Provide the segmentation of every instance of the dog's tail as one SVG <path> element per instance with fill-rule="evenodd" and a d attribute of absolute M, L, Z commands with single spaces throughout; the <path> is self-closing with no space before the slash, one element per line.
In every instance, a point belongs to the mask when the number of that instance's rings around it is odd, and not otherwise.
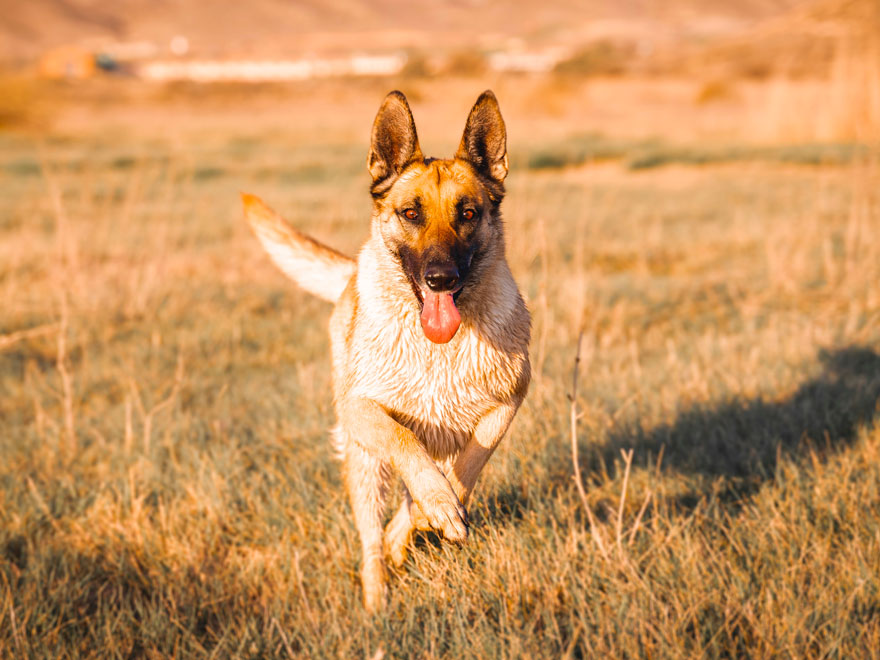
<path fill-rule="evenodd" d="M 294 229 L 279 215 L 267 206 L 257 196 L 241 193 L 245 216 L 258 239 L 271 258 L 281 271 L 305 290 L 327 301 L 336 303 L 355 271 L 355 262 L 350 258 Z"/>

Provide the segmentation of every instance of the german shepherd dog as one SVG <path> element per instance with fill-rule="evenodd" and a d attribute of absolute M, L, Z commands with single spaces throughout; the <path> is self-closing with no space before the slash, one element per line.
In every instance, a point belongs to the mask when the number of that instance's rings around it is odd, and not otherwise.
<path fill-rule="evenodd" d="M 331 434 L 345 468 L 345 480 L 363 550 L 361 573 L 365 607 L 372 612 L 384 605 L 387 579 L 385 556 L 397 567 L 403 563 L 414 530 L 434 530 L 449 541 L 461 543 L 468 537 L 467 503 L 481 470 L 505 433 L 526 394 L 530 379 L 529 357 L 530 317 L 506 261 L 500 208 L 508 166 L 505 125 L 493 92 L 485 91 L 471 109 L 458 150 L 452 160 L 423 157 L 411 111 L 403 93 L 393 91 L 384 99 L 373 124 L 368 163 L 373 201 L 371 233 L 355 261 L 296 231 L 254 196 L 242 195 L 246 217 L 263 246 L 280 269 L 307 291 L 336 304 L 330 322 L 335 406 L 338 422 Z M 405 487 L 403 503 L 383 532 L 382 526 L 387 486 L 393 472 L 400 476 Z"/>

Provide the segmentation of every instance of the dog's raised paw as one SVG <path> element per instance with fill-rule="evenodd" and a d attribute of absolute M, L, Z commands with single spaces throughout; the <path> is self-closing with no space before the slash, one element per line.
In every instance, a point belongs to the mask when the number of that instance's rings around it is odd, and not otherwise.
<path fill-rule="evenodd" d="M 450 493 L 436 492 L 420 501 L 415 502 L 432 529 L 441 533 L 445 539 L 458 543 L 466 542 L 468 535 L 468 518 L 466 509 L 450 489 Z"/>

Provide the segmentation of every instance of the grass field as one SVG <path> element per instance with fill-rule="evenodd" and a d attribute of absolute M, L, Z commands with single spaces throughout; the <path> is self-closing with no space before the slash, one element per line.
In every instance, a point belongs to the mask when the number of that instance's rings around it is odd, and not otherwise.
<path fill-rule="evenodd" d="M 330 307 L 296 290 L 271 265 L 241 219 L 237 191 L 256 192 L 307 232 L 352 254 L 368 233 L 366 141 L 271 133 L 190 132 L 171 139 L 110 133 L 0 139 L 0 657 L 384 657 L 546 658 L 573 657 L 880 657 L 880 166 L 868 151 L 847 144 L 774 149 L 745 146 L 698 148 L 574 134 L 556 163 L 544 145 L 514 143 L 505 212 L 509 258 L 533 315 L 533 388 L 510 433 L 485 472 L 471 510 L 472 538 L 461 550 L 424 536 L 403 572 L 393 578 L 388 613 L 371 620 L 360 606 L 357 538 L 327 437 L 333 421 L 326 328 Z M 573 479 L 572 432 L 587 495 L 582 499 Z M 581 333 L 574 415 L 569 399 Z"/>

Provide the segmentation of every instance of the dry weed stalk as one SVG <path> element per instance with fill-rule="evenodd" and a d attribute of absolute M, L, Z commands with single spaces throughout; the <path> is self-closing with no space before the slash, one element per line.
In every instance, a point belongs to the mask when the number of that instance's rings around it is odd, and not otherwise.
<path fill-rule="evenodd" d="M 589 522 L 591 535 L 604 558 L 608 560 L 608 551 L 599 531 L 585 492 L 580 469 L 577 436 L 577 423 L 580 416 L 577 410 L 577 387 L 579 368 L 581 360 L 581 354 L 584 332 L 580 331 L 578 338 L 576 353 L 573 370 L 572 383 L 572 390 L 569 396 L 570 404 L 570 434 L 572 458 L 575 482 L 578 492 Z"/>
<path fill-rule="evenodd" d="M 61 396 L 63 411 L 65 441 L 69 452 L 72 456 L 77 448 L 77 441 L 74 407 L 73 379 L 67 364 L 67 337 L 69 326 L 69 286 L 71 274 L 75 271 L 76 259 L 76 244 L 70 237 L 69 220 L 63 201 L 61 190 L 45 156 L 41 149 L 41 167 L 54 213 L 58 252 L 54 280 L 54 286 L 60 298 L 60 317 L 57 327 L 56 354 L 56 366 L 62 385 Z"/>
<path fill-rule="evenodd" d="M 49 323 L 2 335 L 0 335 L 0 352 L 13 346 L 23 340 L 48 334 L 57 328 L 58 323 Z"/>
<path fill-rule="evenodd" d="M 294 653 L 287 638 L 287 637 L 277 619 L 273 617 L 272 622 L 273 628 L 274 626 L 280 636 L 285 649 L 289 657 L 293 659 L 297 657 Z"/>
<path fill-rule="evenodd" d="M 67 334 L 69 322 L 69 310 L 66 292 L 61 293 L 61 316 L 58 329 L 57 340 L 56 367 L 58 371 L 62 386 L 62 400 L 64 420 L 65 437 L 68 449 L 71 455 L 75 452 L 78 444 L 76 435 L 73 399 L 73 383 L 67 364 Z"/>
<path fill-rule="evenodd" d="M 24 653 L 22 641 L 22 633 L 18 628 L 15 611 L 14 602 L 12 595 L 13 591 L 11 586 L 5 573 L 0 573 L 0 575 L 3 579 L 7 596 L 6 600 L 10 618 L 10 625 L 13 639 L 18 657 L 24 657 Z"/>
<path fill-rule="evenodd" d="M 124 401 L 124 443 L 123 445 L 126 455 L 130 453 L 132 447 L 133 437 L 132 404 L 132 400 L 131 396 L 127 395 Z"/>
<path fill-rule="evenodd" d="M 535 390 L 542 389 L 544 365 L 546 357 L 546 347 L 550 315 L 549 311 L 547 291 L 549 282 L 547 241 L 544 220 L 539 218 L 538 223 L 539 251 L 541 263 L 541 282 L 538 297 L 536 301 L 539 316 L 542 320 L 536 343 L 535 360 L 533 375 L 535 382 Z"/>
<path fill-rule="evenodd" d="M 152 426 L 153 420 L 156 415 L 172 405 L 177 398 L 183 383 L 184 375 L 184 361 L 182 355 L 179 351 L 172 388 L 168 396 L 147 411 L 137 383 L 133 377 L 129 377 L 129 388 L 142 421 L 143 452 L 148 452 L 151 444 Z M 125 443 L 126 448 L 129 448 L 132 435 L 131 422 L 131 399 L 126 398 Z"/>
<path fill-rule="evenodd" d="M 622 542 L 623 530 L 623 516 L 630 475 L 633 454 L 635 450 L 631 449 L 628 451 L 621 450 L 625 466 L 624 476 L 617 516 L 615 528 L 616 528 L 616 540 L 618 551 L 622 556 L 623 550 Z"/>
<path fill-rule="evenodd" d="M 304 606 L 307 618 L 313 630 L 317 634 L 319 631 L 319 626 L 315 618 L 303 584 L 303 575 L 300 566 L 300 556 L 298 551 L 294 553 L 294 564 L 296 571 L 298 589 Z"/>
<path fill-rule="evenodd" d="M 71 240 L 69 219 L 62 195 L 61 189 L 42 148 L 40 154 L 41 171 L 46 182 L 48 195 L 51 202 L 54 214 L 58 253 L 57 258 L 62 271 L 59 275 L 62 284 L 66 285 L 69 281 L 68 277 L 76 268 L 78 259 L 75 241 Z"/>
<path fill-rule="evenodd" d="M 577 435 L 577 424 L 582 415 L 577 409 L 577 387 L 584 334 L 581 330 L 578 339 L 572 378 L 572 389 L 569 396 L 570 404 L 570 432 L 571 454 L 575 483 L 583 506 L 587 516 L 591 534 L 604 559 L 609 559 L 608 546 L 595 520 L 584 486 L 580 468 Z M 635 572 L 624 552 L 624 537 L 626 537 L 626 545 L 631 546 L 641 525 L 642 519 L 653 496 L 653 492 L 648 490 L 628 534 L 624 534 L 624 511 L 628 492 L 634 449 L 621 450 L 624 467 L 623 482 L 615 522 L 615 536 L 618 556 L 631 572 Z M 626 408 L 633 398 L 632 396 L 620 409 Z M 620 410 L 612 417 L 611 424 L 615 420 Z M 594 352 L 590 351 L 589 357 L 590 361 Z M 662 459 L 662 447 L 660 457 Z M 635 576 L 640 579 L 636 572 Z"/>

